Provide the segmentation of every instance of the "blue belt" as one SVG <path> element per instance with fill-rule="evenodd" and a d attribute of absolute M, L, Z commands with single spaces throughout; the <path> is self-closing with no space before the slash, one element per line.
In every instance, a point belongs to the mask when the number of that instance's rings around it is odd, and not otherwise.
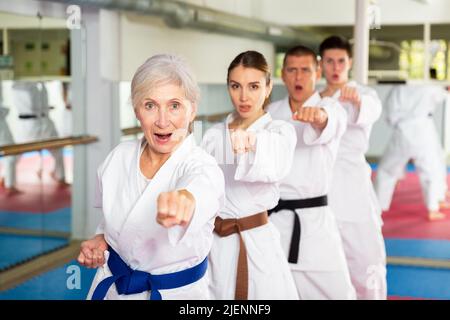
<path fill-rule="evenodd" d="M 103 300 L 112 284 L 115 283 L 118 294 L 135 294 L 151 290 L 150 300 L 162 300 L 159 290 L 178 288 L 195 282 L 203 277 L 207 269 L 207 257 L 199 264 L 188 269 L 172 273 L 157 275 L 153 275 L 149 273 L 137 270 L 132 270 L 109 245 L 109 253 L 108 266 L 111 271 L 112 276 L 104 279 L 99 283 L 93 293 L 92 300 Z"/>

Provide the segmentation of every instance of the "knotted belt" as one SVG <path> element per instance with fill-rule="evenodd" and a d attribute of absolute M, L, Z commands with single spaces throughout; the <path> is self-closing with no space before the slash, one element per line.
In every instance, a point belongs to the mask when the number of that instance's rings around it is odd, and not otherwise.
<path fill-rule="evenodd" d="M 118 294 L 135 294 L 151 290 L 150 300 L 162 300 L 159 290 L 168 289 L 172 289 L 184 286 L 195 282 L 201 279 L 206 272 L 208 263 L 206 258 L 199 264 L 191 268 L 176 272 L 167 274 L 153 275 L 149 273 L 137 270 L 132 270 L 110 246 L 108 247 L 109 253 L 108 266 L 113 275 L 102 280 L 97 286 L 92 295 L 92 300 L 102 300 L 113 283 L 115 283 Z"/>
<path fill-rule="evenodd" d="M 216 217 L 214 231 L 221 237 L 226 237 L 232 234 L 237 233 L 239 236 L 240 244 L 237 268 L 235 295 L 236 300 L 248 300 L 248 273 L 247 252 L 245 244 L 242 237 L 241 232 L 261 226 L 268 223 L 268 215 L 266 211 L 238 219 L 223 219 L 220 217 Z"/>
<path fill-rule="evenodd" d="M 301 227 L 300 220 L 295 210 L 298 209 L 312 208 L 315 207 L 327 206 L 328 204 L 327 195 L 317 197 L 305 199 L 291 200 L 284 200 L 280 199 L 276 207 L 268 211 L 268 215 L 275 213 L 282 210 L 291 210 L 294 214 L 294 226 L 291 238 L 288 260 L 289 263 L 297 263 L 298 261 L 299 249 L 301 233 Z"/>

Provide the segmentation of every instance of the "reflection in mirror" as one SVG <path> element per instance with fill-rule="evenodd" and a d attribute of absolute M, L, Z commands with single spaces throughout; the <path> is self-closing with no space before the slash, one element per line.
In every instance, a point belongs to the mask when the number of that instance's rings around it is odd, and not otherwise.
<path fill-rule="evenodd" d="M 39 16 L 22 16 L 0 12 L 1 44 L 0 73 L 0 145 L 11 145 L 72 135 L 70 78 L 69 33 L 65 26 L 65 21 Z M 72 165 L 72 147 L 29 152 L 14 156 L 0 157 L 0 272 L 22 265 L 37 257 L 67 245 L 70 237 Z M 0 281 L 1 288 L 4 281 Z"/>

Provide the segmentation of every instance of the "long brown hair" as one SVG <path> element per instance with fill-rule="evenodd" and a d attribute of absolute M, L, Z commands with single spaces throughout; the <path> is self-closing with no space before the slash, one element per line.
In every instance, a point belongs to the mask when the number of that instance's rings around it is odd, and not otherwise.
<path fill-rule="evenodd" d="M 250 68 L 255 69 L 261 71 L 265 74 L 266 80 L 266 86 L 270 84 L 271 80 L 271 75 L 269 66 L 264 56 L 260 53 L 256 51 L 245 51 L 236 56 L 230 64 L 228 68 L 227 77 L 227 85 L 229 82 L 229 77 L 232 70 L 237 67 L 241 65 L 246 68 Z M 270 95 L 265 101 L 263 106 L 264 110 L 269 103 L 270 101 Z"/>

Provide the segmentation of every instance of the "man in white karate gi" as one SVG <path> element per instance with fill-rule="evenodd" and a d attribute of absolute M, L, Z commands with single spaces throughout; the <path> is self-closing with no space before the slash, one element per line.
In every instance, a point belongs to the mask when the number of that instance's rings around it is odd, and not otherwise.
<path fill-rule="evenodd" d="M 436 85 L 428 84 L 426 85 L 400 85 L 393 88 L 386 101 L 385 105 L 387 120 L 393 129 L 393 134 L 379 164 L 375 184 L 376 191 L 382 210 L 388 210 L 390 206 L 397 181 L 402 177 L 408 161 L 412 159 L 418 172 L 424 199 L 428 212 L 428 219 L 432 221 L 444 219 L 446 215 L 439 210 L 447 205 L 445 199 L 447 190 L 445 157 L 433 119 L 433 113 L 436 107 L 443 106 L 448 96 L 448 90 Z"/>
<path fill-rule="evenodd" d="M 355 287 L 358 299 L 371 300 L 386 299 L 387 294 L 386 275 L 386 256 L 382 230 L 381 210 L 378 203 L 371 180 L 371 169 L 364 156 L 369 146 L 370 132 L 374 123 L 380 116 L 382 108 L 381 102 L 375 90 L 348 80 L 348 74 L 352 65 L 351 52 L 351 46 L 347 40 L 338 36 L 332 36 L 325 39 L 320 45 L 321 65 L 327 84 L 321 95 L 336 98 L 347 112 L 347 128 L 341 140 L 338 151 L 333 173 L 333 178 L 329 194 L 329 203 L 336 217 L 353 285 Z"/>
<path fill-rule="evenodd" d="M 288 120 L 296 128 L 297 140 L 292 169 L 286 178 L 282 180 L 280 188 L 281 198 L 277 207 L 271 210 L 270 218 L 280 232 L 282 245 L 287 255 L 299 295 L 301 299 L 355 299 L 355 291 L 351 283 L 342 245 L 334 215 L 327 203 L 327 196 L 332 176 L 332 171 L 340 139 L 346 128 L 346 115 L 344 109 L 333 98 L 322 98 L 314 88 L 321 75 L 316 55 L 311 49 L 301 46 L 297 46 L 287 51 L 283 64 L 282 77 L 289 94 L 285 99 L 273 103 L 267 108 L 274 119 Z"/>
<path fill-rule="evenodd" d="M 19 143 L 23 143 L 46 139 L 57 138 L 58 134 L 54 122 L 50 119 L 49 114 L 50 107 L 48 103 L 48 94 L 44 83 L 26 82 L 19 81 L 14 83 L 13 88 L 13 101 L 14 105 L 18 110 L 20 130 L 20 134 L 17 139 Z M 50 176 L 62 186 L 66 185 L 63 155 L 62 149 L 50 149 L 49 151 L 55 161 L 55 167 Z"/>

